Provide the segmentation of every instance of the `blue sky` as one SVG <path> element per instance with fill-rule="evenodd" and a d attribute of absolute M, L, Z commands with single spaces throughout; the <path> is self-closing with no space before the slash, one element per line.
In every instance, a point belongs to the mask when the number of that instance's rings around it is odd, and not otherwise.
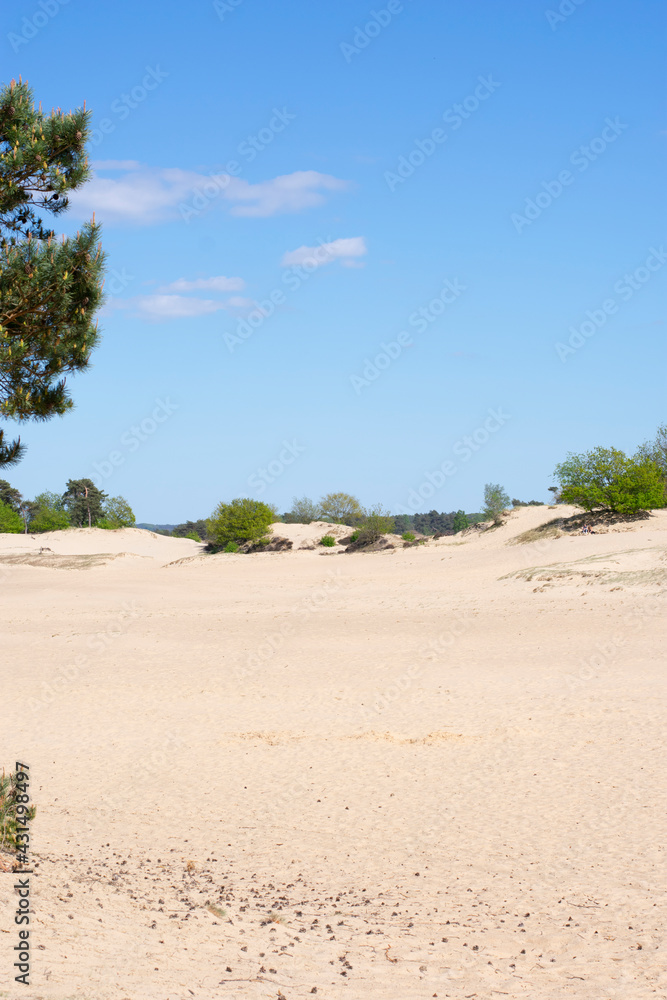
<path fill-rule="evenodd" d="M 91 476 L 110 494 L 126 496 L 140 521 L 171 522 L 208 515 L 218 500 L 250 495 L 289 510 L 292 497 L 343 489 L 393 510 L 479 510 L 485 482 L 500 482 L 514 498 L 547 499 L 553 466 L 568 453 L 603 444 L 631 450 L 664 421 L 664 291 L 667 272 L 663 149 L 667 133 L 663 109 L 664 4 L 658 0 L 506 0 L 287 3 L 247 0 L 88 3 L 18 0 L 3 12 L 3 81 L 22 75 L 45 106 L 92 108 L 94 181 L 73 197 L 65 232 L 96 212 L 108 256 L 107 303 L 100 318 L 103 339 L 89 371 L 70 382 L 77 408 L 62 419 L 20 428 L 29 451 L 9 479 L 29 497 L 44 489 L 63 490 L 66 479 Z"/>

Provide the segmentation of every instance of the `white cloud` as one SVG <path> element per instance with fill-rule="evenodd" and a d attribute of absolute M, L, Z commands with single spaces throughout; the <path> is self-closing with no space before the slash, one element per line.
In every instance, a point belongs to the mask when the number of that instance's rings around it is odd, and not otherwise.
<path fill-rule="evenodd" d="M 235 291 L 241 291 L 245 286 L 245 281 L 239 277 L 214 276 L 214 277 L 191 280 L 180 278 L 173 282 L 160 287 L 157 291 L 165 293 L 172 292 L 176 293 L 199 290 L 205 290 L 222 292 Z"/>
<path fill-rule="evenodd" d="M 356 267 L 363 266 L 363 263 L 355 259 L 366 255 L 367 249 L 364 237 L 353 237 L 340 239 L 314 247 L 302 246 L 293 251 L 285 253 L 280 264 L 286 267 L 307 263 L 316 267 L 322 266 L 338 259 L 347 267 Z"/>
<path fill-rule="evenodd" d="M 94 211 L 100 220 L 109 224 L 125 224 L 148 225 L 173 218 L 191 218 L 214 206 L 228 206 L 233 216 L 264 217 L 298 211 L 323 204 L 328 193 L 347 190 L 350 186 L 349 182 L 315 171 L 299 171 L 254 184 L 226 175 L 206 175 L 174 168 L 154 168 L 143 166 L 133 161 L 98 161 L 98 170 L 125 171 L 121 177 L 104 177 L 97 174 L 84 186 L 70 195 L 70 204 L 78 216 L 89 217 Z"/>
<path fill-rule="evenodd" d="M 180 295 L 154 294 L 155 295 L 140 296 L 130 300 L 126 300 L 127 304 L 135 309 L 137 315 L 150 321 L 158 321 L 170 319 L 190 318 L 210 314 L 225 308 L 225 304 L 215 300 L 184 297 Z"/>

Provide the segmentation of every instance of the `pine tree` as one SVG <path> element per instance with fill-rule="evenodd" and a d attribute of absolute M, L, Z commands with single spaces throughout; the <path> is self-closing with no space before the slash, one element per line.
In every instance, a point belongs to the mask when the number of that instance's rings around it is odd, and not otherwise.
<path fill-rule="evenodd" d="M 108 499 L 107 495 L 97 488 L 90 479 L 85 478 L 78 480 L 68 480 L 65 492 L 62 497 L 62 502 L 69 516 L 70 523 L 76 527 L 92 526 L 104 516 L 104 503 Z"/>
<path fill-rule="evenodd" d="M 44 224 L 35 209 L 43 209 L 56 216 L 68 209 L 68 192 L 81 186 L 91 177 L 84 146 L 89 136 L 90 112 L 83 108 L 64 114 L 59 108 L 47 115 L 35 107 L 31 88 L 20 80 L 0 89 L 0 414 L 18 421 L 47 419 L 64 413 L 73 406 L 66 384 L 66 375 L 85 370 L 99 334 L 92 316 L 101 304 L 104 258 L 100 243 L 100 226 L 92 219 L 73 237 L 56 241 L 53 230 Z M 6 443 L 0 429 L 0 466 L 15 464 L 23 454 L 20 439 Z"/>

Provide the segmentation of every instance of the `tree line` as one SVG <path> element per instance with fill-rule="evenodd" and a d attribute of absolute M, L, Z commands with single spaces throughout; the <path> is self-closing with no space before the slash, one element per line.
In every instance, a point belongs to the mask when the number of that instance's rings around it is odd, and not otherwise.
<path fill-rule="evenodd" d="M 109 529 L 132 527 L 135 523 L 135 516 L 128 502 L 122 496 L 110 497 L 94 485 L 91 479 L 84 478 L 75 480 L 69 479 L 63 494 L 46 491 L 39 494 L 32 500 L 28 500 L 6 480 L 0 480 L 0 533 L 39 533 L 76 527 L 95 527 Z"/>

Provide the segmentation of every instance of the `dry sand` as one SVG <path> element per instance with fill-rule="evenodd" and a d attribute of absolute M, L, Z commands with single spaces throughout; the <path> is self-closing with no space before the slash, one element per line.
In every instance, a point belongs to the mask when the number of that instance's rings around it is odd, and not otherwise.
<path fill-rule="evenodd" d="M 35 803 L 31 987 L 13 983 L 15 876 L 0 873 L 0 996 L 116 1000 L 306 997 L 399 1000 L 434 997 L 629 1000 L 667 997 L 663 910 L 665 809 L 663 618 L 667 581 L 667 512 L 593 536 L 561 536 L 521 545 L 511 539 L 569 511 L 528 508 L 514 513 L 504 527 L 371 555 L 300 547 L 321 538 L 327 525 L 278 527 L 295 542 L 291 553 L 205 556 L 197 543 L 138 531 L 73 531 L 36 537 L 0 536 L 3 615 L 0 763 L 29 762 Z"/>

